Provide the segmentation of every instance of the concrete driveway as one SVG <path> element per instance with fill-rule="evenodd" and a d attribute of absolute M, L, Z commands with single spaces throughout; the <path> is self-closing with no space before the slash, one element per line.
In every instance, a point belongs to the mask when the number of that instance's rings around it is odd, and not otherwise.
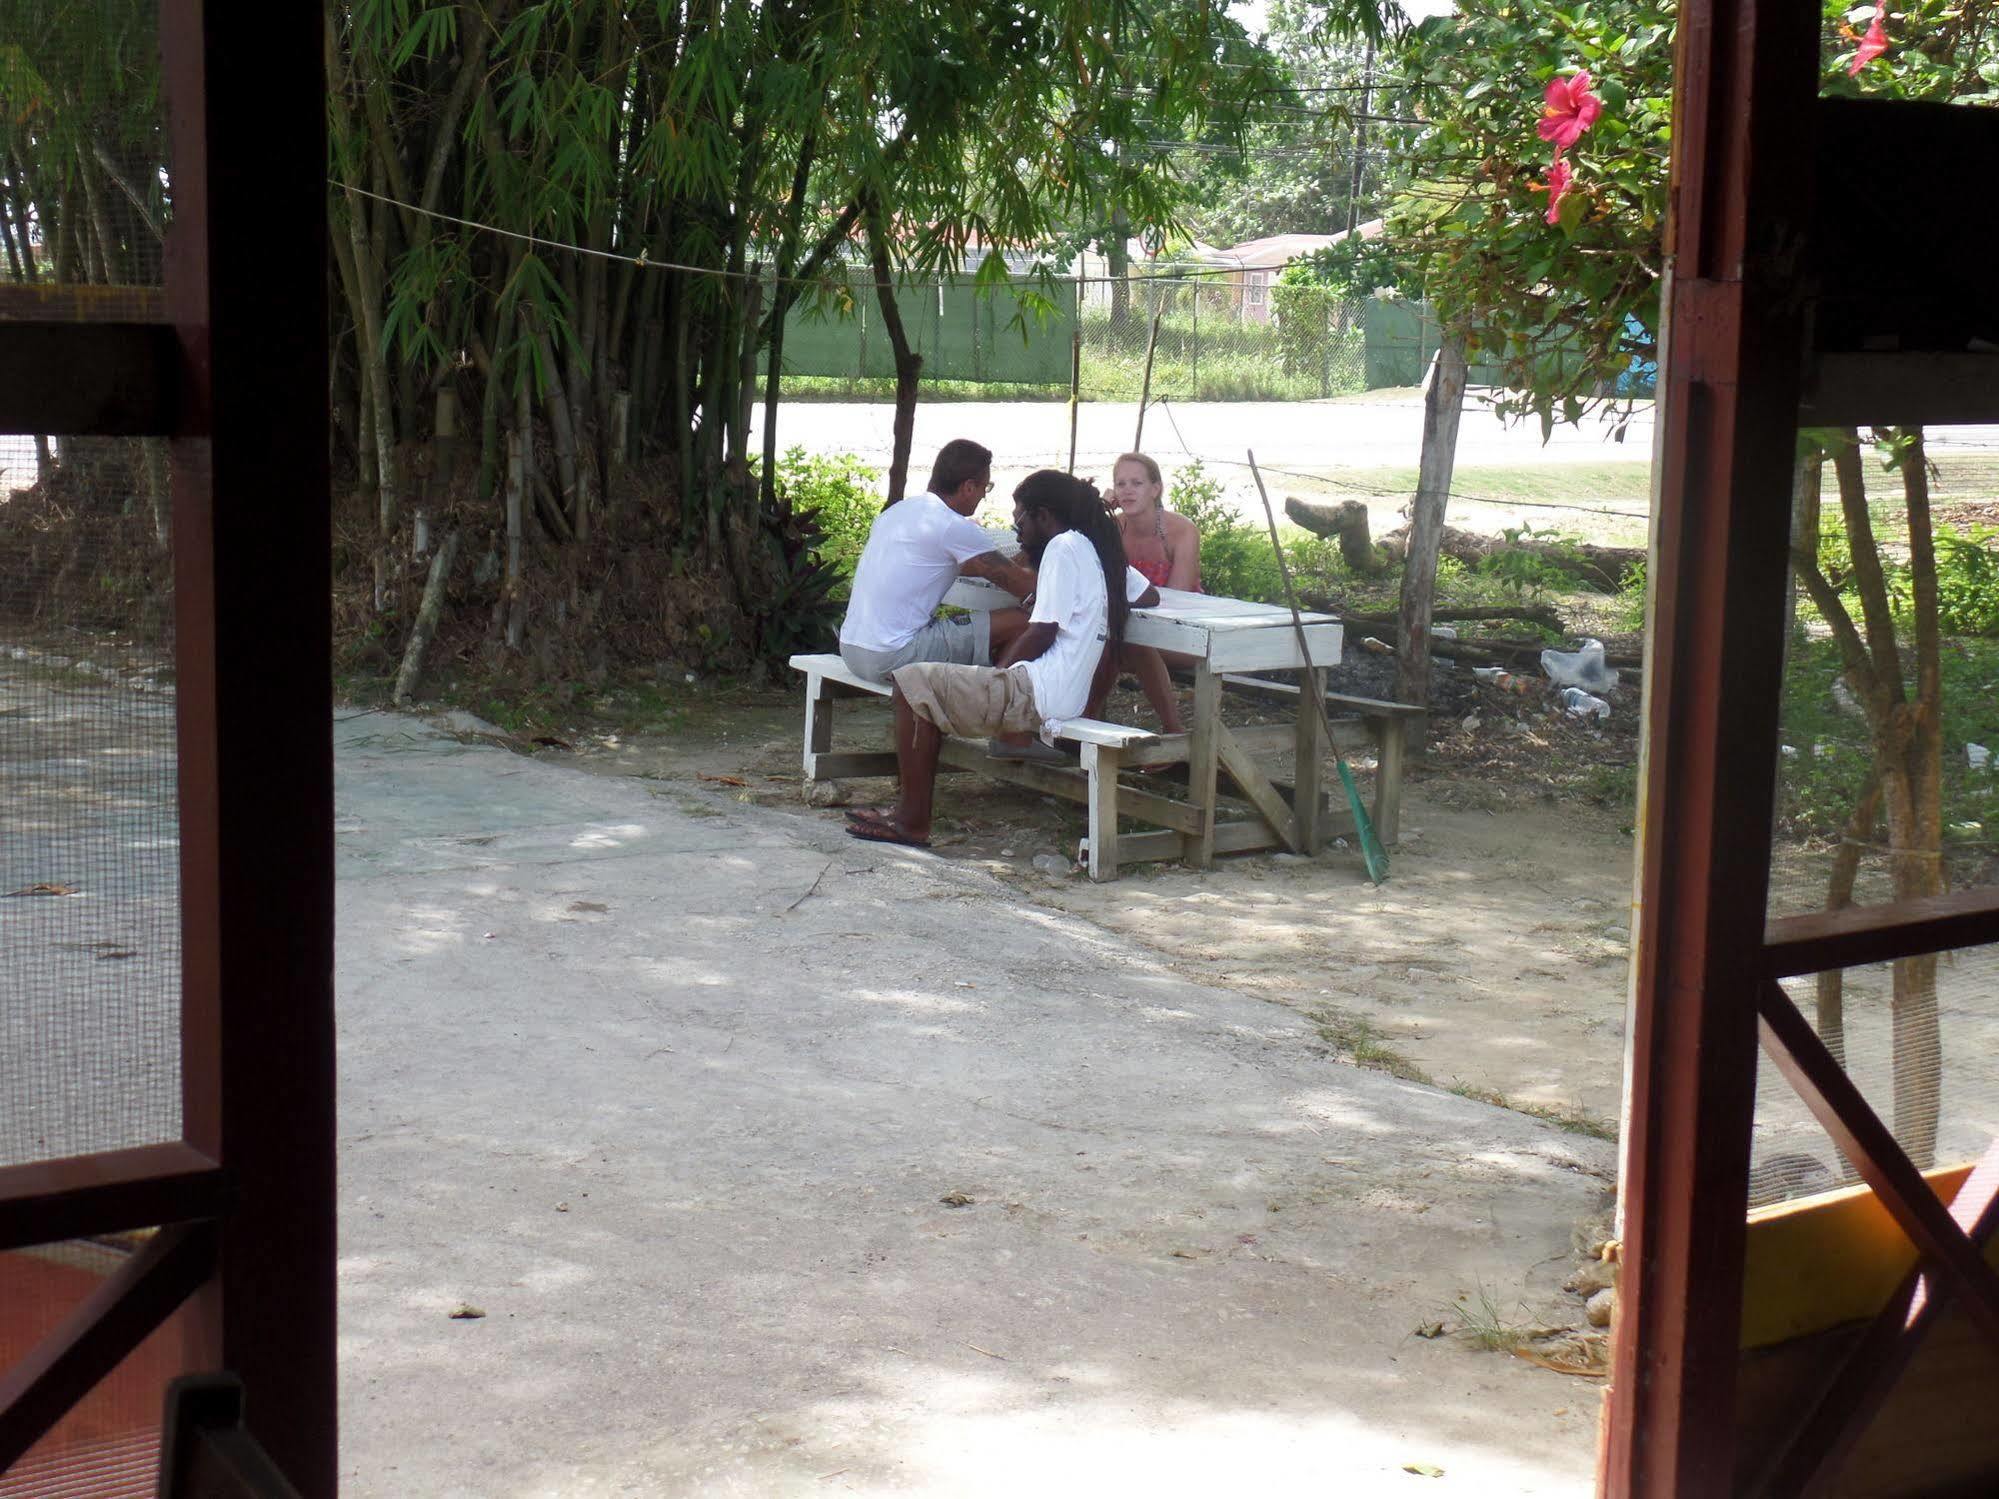
<path fill-rule="evenodd" d="M 338 724 L 342 1462 L 347 1495 L 1362 1495 L 1422 1492 L 1429 1464 L 1460 1494 L 1587 1494 L 1599 1386 L 1413 1332 L 1482 1288 L 1505 1312 L 1561 1277 L 1573 1222 L 1598 1204 L 1612 1150 L 1521 1116 L 1333 1062 L 1298 1015 L 1173 976 L 1137 950 L 941 857 L 851 842 L 830 814 L 767 812 L 680 784 L 599 778 L 381 714 L 345 715 Z"/>

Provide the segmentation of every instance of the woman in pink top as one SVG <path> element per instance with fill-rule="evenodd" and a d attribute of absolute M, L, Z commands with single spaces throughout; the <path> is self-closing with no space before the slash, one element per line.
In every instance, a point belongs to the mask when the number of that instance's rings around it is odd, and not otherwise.
<path fill-rule="evenodd" d="M 1147 455 L 1127 452 L 1114 464 L 1112 497 L 1129 564 L 1157 587 L 1200 592 L 1199 531 L 1188 518 L 1162 509 L 1163 481 L 1157 462 Z M 1127 644 L 1122 648 L 1121 665 L 1135 674 L 1167 733 L 1186 732 L 1169 672 L 1169 664 L 1192 665 L 1192 658 L 1175 653 L 1169 656 L 1154 648 Z"/>

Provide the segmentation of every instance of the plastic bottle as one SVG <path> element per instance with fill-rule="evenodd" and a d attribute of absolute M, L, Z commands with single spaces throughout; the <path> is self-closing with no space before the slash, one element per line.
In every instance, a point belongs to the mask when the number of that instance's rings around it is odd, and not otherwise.
<path fill-rule="evenodd" d="M 1594 696 L 1577 687 L 1567 687 L 1558 696 L 1558 701 L 1568 715 L 1586 719 L 1605 720 L 1611 715 L 1610 705 L 1602 699 Z"/>

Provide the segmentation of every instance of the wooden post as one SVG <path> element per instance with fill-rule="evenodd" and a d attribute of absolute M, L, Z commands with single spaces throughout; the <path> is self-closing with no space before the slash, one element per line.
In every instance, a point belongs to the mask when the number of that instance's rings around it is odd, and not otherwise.
<path fill-rule="evenodd" d="M 1221 678 L 1205 656 L 1196 661 L 1192 732 L 1190 738 L 1188 768 L 1190 802 L 1200 815 L 1200 831 L 1186 838 L 1187 862 L 1198 869 L 1211 865 L 1215 843 L 1217 766 L 1219 757 L 1218 731 Z"/>
<path fill-rule="evenodd" d="M 441 613 L 445 591 L 460 541 L 460 531 L 454 527 L 447 532 L 432 561 L 425 588 L 394 686 L 393 700 L 397 706 L 405 704 L 414 693 L 422 675 L 424 654 L 435 632 Z"/>
<path fill-rule="evenodd" d="M 1088 874 L 1092 881 L 1102 882 L 1116 879 L 1118 864 L 1118 773 L 1122 752 L 1113 747 L 1087 743 L 1082 746 L 1082 764 L 1088 776 L 1088 835 L 1089 841 Z"/>
<path fill-rule="evenodd" d="M 1308 668 L 1298 674 L 1301 693 L 1295 725 L 1294 781 L 1293 811 L 1301 852 L 1313 856 L 1321 851 L 1323 837 L 1321 769 L 1325 746 L 1320 713 L 1310 708 L 1308 697 L 1323 703 L 1327 685 L 1325 670 Z"/>
<path fill-rule="evenodd" d="M 1075 470 L 1080 392 L 1080 371 L 1082 344 L 1082 333 L 1079 327 L 1072 337 L 1072 366 L 1069 402 L 1070 430 L 1069 458 L 1067 472 L 1073 475 Z"/>
<path fill-rule="evenodd" d="M 1429 699 L 1430 637 L 1437 559 L 1455 460 L 1455 448 L 1467 376 L 1466 347 L 1462 334 L 1452 332 L 1443 337 L 1426 394 L 1418 489 L 1414 499 L 1400 600 L 1396 692 L 1397 701 L 1427 707 Z M 1427 718 L 1415 731 L 1426 737 Z"/>
<path fill-rule="evenodd" d="M 1161 322 L 1160 314 L 1155 313 L 1152 319 L 1144 367 L 1141 397 L 1132 447 L 1135 452 L 1142 451 L 1142 435 L 1149 395 L 1156 348 Z"/>

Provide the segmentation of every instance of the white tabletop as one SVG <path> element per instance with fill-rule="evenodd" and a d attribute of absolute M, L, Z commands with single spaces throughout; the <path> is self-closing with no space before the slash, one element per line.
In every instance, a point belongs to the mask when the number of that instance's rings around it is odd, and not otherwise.
<path fill-rule="evenodd" d="M 1219 670 L 1297 669 L 1306 665 L 1290 608 L 1162 587 L 1158 606 L 1131 609 L 1124 637 L 1130 642 L 1202 658 Z M 1300 617 L 1312 667 L 1329 667 L 1341 661 L 1343 626 L 1330 615 L 1307 612 Z M 960 578 L 944 598 L 946 603 L 978 612 L 1017 606 L 1018 598 L 984 579 Z"/>

